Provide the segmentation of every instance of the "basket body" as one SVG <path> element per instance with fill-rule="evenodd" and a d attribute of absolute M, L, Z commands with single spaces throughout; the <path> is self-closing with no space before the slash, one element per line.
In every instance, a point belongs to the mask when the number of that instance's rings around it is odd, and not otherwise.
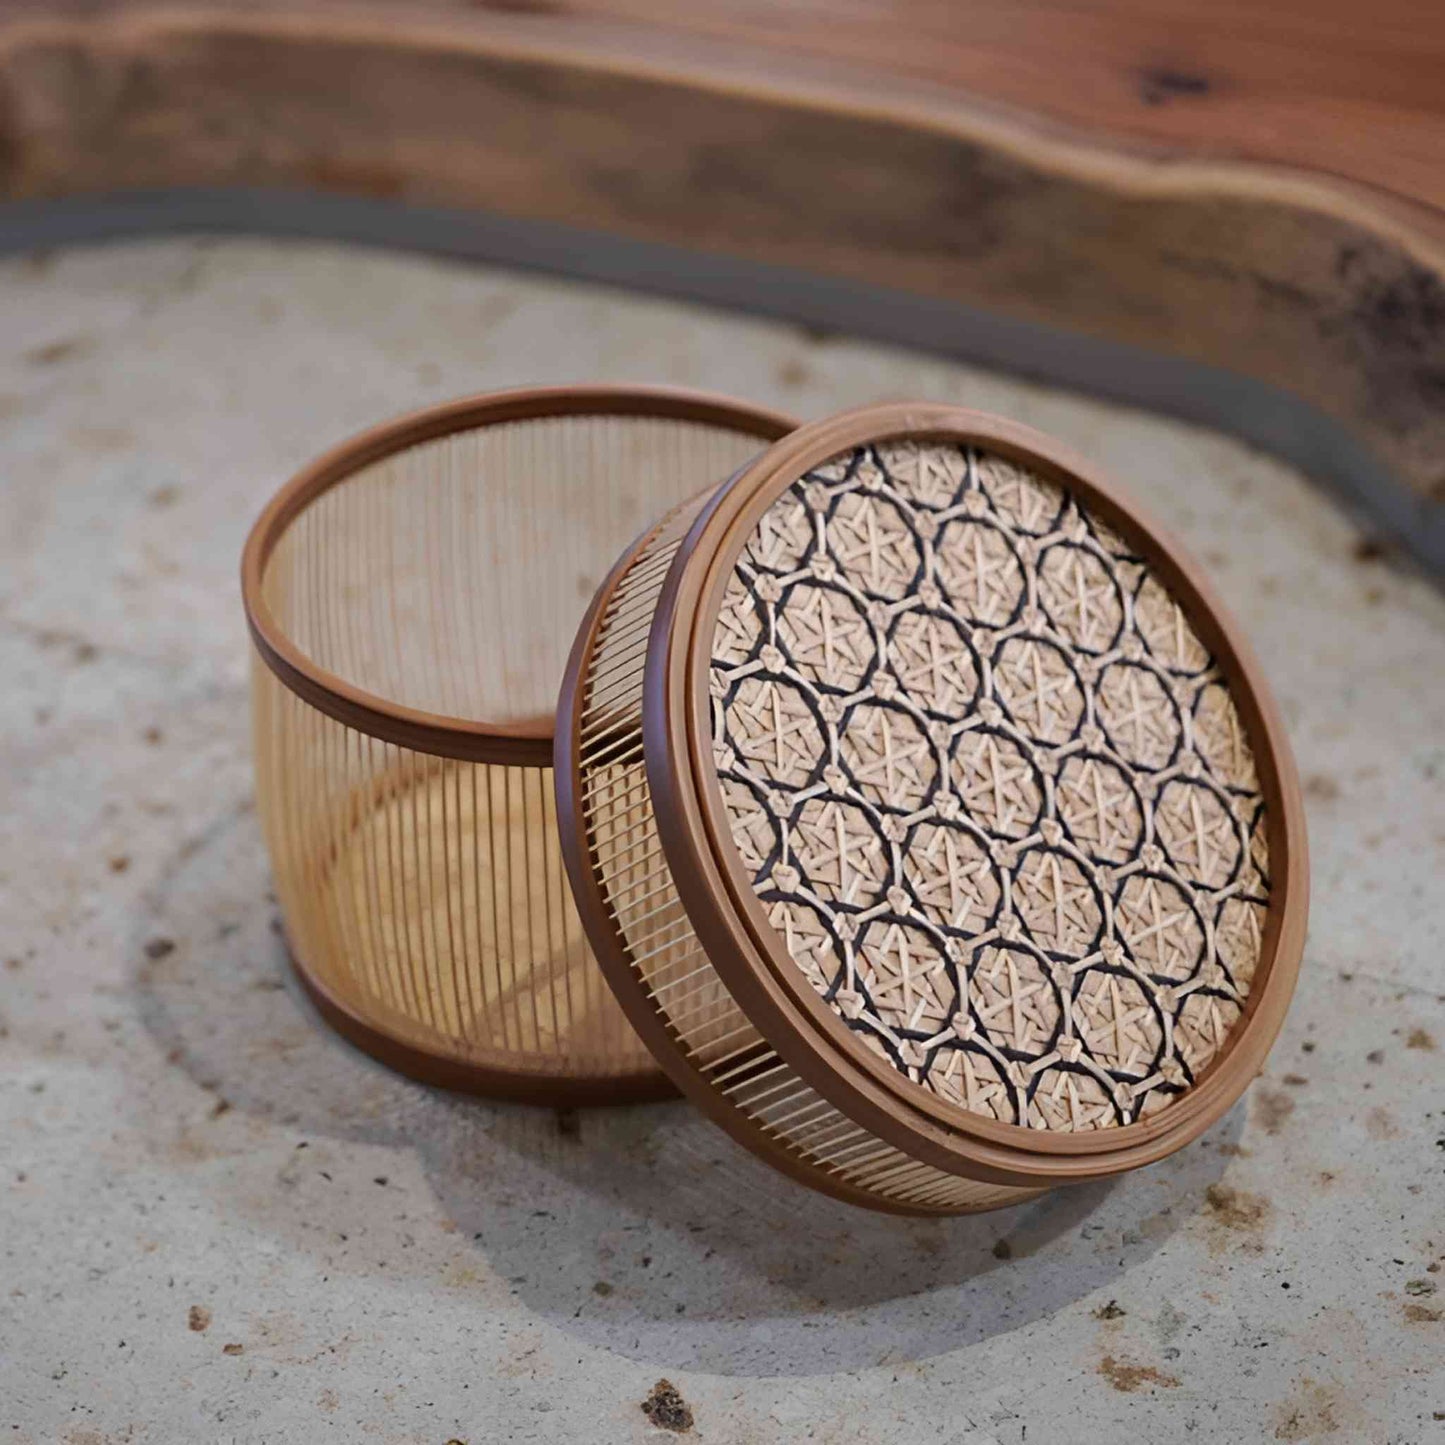
<path fill-rule="evenodd" d="M 621 558 L 580 630 L 559 702 L 556 775 L 565 857 L 583 924 L 628 1018 L 677 1083 L 739 1141 L 802 1182 L 855 1203 L 906 1213 L 969 1213 L 1150 1164 L 1188 1143 L 1221 1116 L 1257 1072 L 1285 1014 L 1303 946 L 1308 886 L 1302 807 L 1289 750 L 1257 665 L 1195 567 L 1083 460 L 1025 427 L 954 408 L 900 404 L 860 410 L 797 429 L 704 500 L 680 504 Z"/>
<path fill-rule="evenodd" d="M 263 514 L 247 545 L 242 584 L 255 647 L 252 696 L 258 803 L 294 964 L 325 1016 L 350 1039 L 393 1067 L 445 1087 L 559 1104 L 662 1097 L 672 1091 L 598 972 L 573 906 L 562 863 L 551 773 L 552 706 L 570 638 L 601 573 L 649 515 L 714 484 L 792 425 L 787 419 L 704 397 L 666 391 L 573 389 L 485 396 L 404 419 L 347 443 L 294 480 Z"/>

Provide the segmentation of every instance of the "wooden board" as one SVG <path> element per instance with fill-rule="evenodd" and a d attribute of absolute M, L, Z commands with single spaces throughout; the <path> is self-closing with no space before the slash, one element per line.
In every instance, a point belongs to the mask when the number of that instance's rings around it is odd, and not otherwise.
<path fill-rule="evenodd" d="M 1299 396 L 1364 440 L 1414 498 L 1393 520 L 1399 532 L 1439 538 L 1445 490 L 1445 224 L 1439 211 L 1445 107 L 1433 85 L 1445 24 L 1386 9 L 1366 34 L 1329 13 L 1218 14 L 1184 23 L 1173 12 L 1071 11 L 1042 1 L 1021 8 L 863 5 L 840 18 L 794 3 L 674 13 L 657 4 L 612 0 L 567 11 L 313 3 L 304 11 L 110 4 L 98 19 L 21 7 L 0 24 L 0 195 L 14 202 L 216 186 L 362 196 L 589 230 L 946 301 L 1237 371 Z M 997 108 L 1028 102 L 1042 121 Z"/>

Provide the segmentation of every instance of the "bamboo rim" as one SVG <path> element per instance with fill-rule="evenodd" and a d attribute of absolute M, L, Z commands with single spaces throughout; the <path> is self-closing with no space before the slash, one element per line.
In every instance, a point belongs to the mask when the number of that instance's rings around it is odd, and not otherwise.
<path fill-rule="evenodd" d="M 1307 843 L 1298 780 L 1279 714 L 1254 654 L 1207 579 L 1181 546 L 1083 459 L 1027 427 L 954 407 L 896 404 L 853 411 L 801 428 L 742 470 L 703 511 L 678 550 L 653 619 L 644 696 L 644 739 L 660 834 L 675 884 L 704 947 L 729 989 L 772 1046 L 812 1087 L 880 1137 L 943 1169 L 1024 1184 L 1046 1184 L 1106 1176 L 1154 1162 L 1199 1136 L 1231 1106 L 1258 1070 L 1280 1027 L 1297 978 L 1307 918 Z M 1252 741 L 1266 805 L 1272 892 L 1260 960 L 1249 999 L 1230 1039 L 1198 1083 L 1175 1103 L 1148 1119 L 1089 1134 L 1053 1132 L 990 1120 L 919 1090 L 869 1053 L 811 988 L 772 929 L 731 842 L 712 754 L 706 683 L 711 643 L 726 580 L 761 513 L 807 469 L 854 445 L 902 438 L 981 443 L 1072 489 L 1107 522 L 1136 543 L 1183 604 L 1221 665 Z"/>
<path fill-rule="evenodd" d="M 354 685 L 315 662 L 292 641 L 265 601 L 263 582 L 269 557 L 293 520 L 320 496 L 371 464 L 436 438 L 502 423 L 582 415 L 640 417 L 705 423 L 757 436 L 761 444 L 773 443 L 793 429 L 797 422 L 783 414 L 700 391 L 679 388 L 595 385 L 521 388 L 472 396 L 403 415 L 343 441 L 299 472 L 271 499 L 248 535 L 241 561 L 241 592 L 250 634 L 263 661 L 289 689 L 330 717 L 358 731 L 419 752 L 466 761 L 516 765 L 550 766 L 554 721 L 552 713 L 507 723 L 448 716 L 412 707 Z"/>

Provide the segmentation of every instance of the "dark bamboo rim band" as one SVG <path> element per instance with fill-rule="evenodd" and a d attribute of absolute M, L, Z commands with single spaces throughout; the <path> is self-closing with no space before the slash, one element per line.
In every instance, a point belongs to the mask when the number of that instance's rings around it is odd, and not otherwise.
<path fill-rule="evenodd" d="M 678 1091 L 666 1073 L 650 1067 L 611 1075 L 588 1074 L 573 1076 L 552 1075 L 505 1064 L 492 1064 L 411 1044 L 371 1023 L 325 985 L 306 962 L 288 931 L 286 937 L 288 959 L 300 987 L 329 1026 L 350 1044 L 388 1068 L 427 1086 L 482 1097 L 559 1108 L 622 1105 L 675 1099 Z"/>
<path fill-rule="evenodd" d="M 241 567 L 242 598 L 251 637 L 262 660 L 288 688 L 318 710 L 357 731 L 418 752 L 485 764 L 547 766 L 552 762 L 553 714 L 507 723 L 452 717 L 417 709 L 357 687 L 319 665 L 293 644 L 266 604 L 262 584 L 268 559 L 290 523 L 320 496 L 369 465 L 420 444 L 456 433 L 509 422 L 569 416 L 619 416 L 695 422 L 758 437 L 760 447 L 784 437 L 797 423 L 783 414 L 721 396 L 682 388 L 600 385 L 522 388 L 475 395 L 403 415 L 346 440 L 303 469 L 275 495 L 254 524 L 244 548 Z"/>
<path fill-rule="evenodd" d="M 1297 776 L 1279 715 L 1254 655 L 1206 578 L 1175 541 L 1088 463 L 1030 428 L 947 406 L 892 405 L 856 411 L 803 427 L 751 464 L 706 507 L 683 542 L 669 573 L 652 627 L 644 696 L 645 752 L 661 838 L 676 887 L 707 953 L 731 992 L 784 1060 L 834 1105 L 907 1152 L 949 1171 L 1022 1185 L 1101 1177 L 1154 1162 L 1198 1136 L 1228 1109 L 1255 1075 L 1279 1029 L 1295 984 L 1304 941 L 1308 888 L 1305 826 Z M 1266 806 L 1272 892 L 1259 964 L 1249 998 L 1225 1048 L 1190 1091 L 1149 1119 L 1089 1133 L 1054 1132 L 991 1120 L 925 1093 L 870 1054 L 822 1001 L 788 957 L 752 888 L 727 830 L 720 786 L 712 762 L 706 673 L 723 587 L 760 514 L 803 472 L 851 446 L 901 437 L 978 443 L 1024 462 L 1075 492 L 1108 523 L 1135 542 L 1181 602 L 1222 668 L 1251 740 Z"/>

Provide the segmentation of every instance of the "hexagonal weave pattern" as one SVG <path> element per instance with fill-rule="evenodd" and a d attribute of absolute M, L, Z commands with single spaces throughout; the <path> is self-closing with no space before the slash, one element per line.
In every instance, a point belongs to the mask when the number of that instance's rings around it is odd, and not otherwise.
<path fill-rule="evenodd" d="M 854 1034 L 907 1078 L 964 1109 L 1028 1127 L 1074 1131 L 1121 1125 L 1155 1112 L 1193 1085 L 1237 1024 L 1257 966 L 1269 890 L 1263 807 L 1252 755 L 1227 684 L 1184 612 L 1141 556 L 1067 492 L 1003 457 L 953 445 L 901 442 L 852 450 L 807 473 L 764 513 L 729 580 L 714 635 L 711 672 L 714 752 L 733 838 L 758 895 L 797 966 Z"/>

